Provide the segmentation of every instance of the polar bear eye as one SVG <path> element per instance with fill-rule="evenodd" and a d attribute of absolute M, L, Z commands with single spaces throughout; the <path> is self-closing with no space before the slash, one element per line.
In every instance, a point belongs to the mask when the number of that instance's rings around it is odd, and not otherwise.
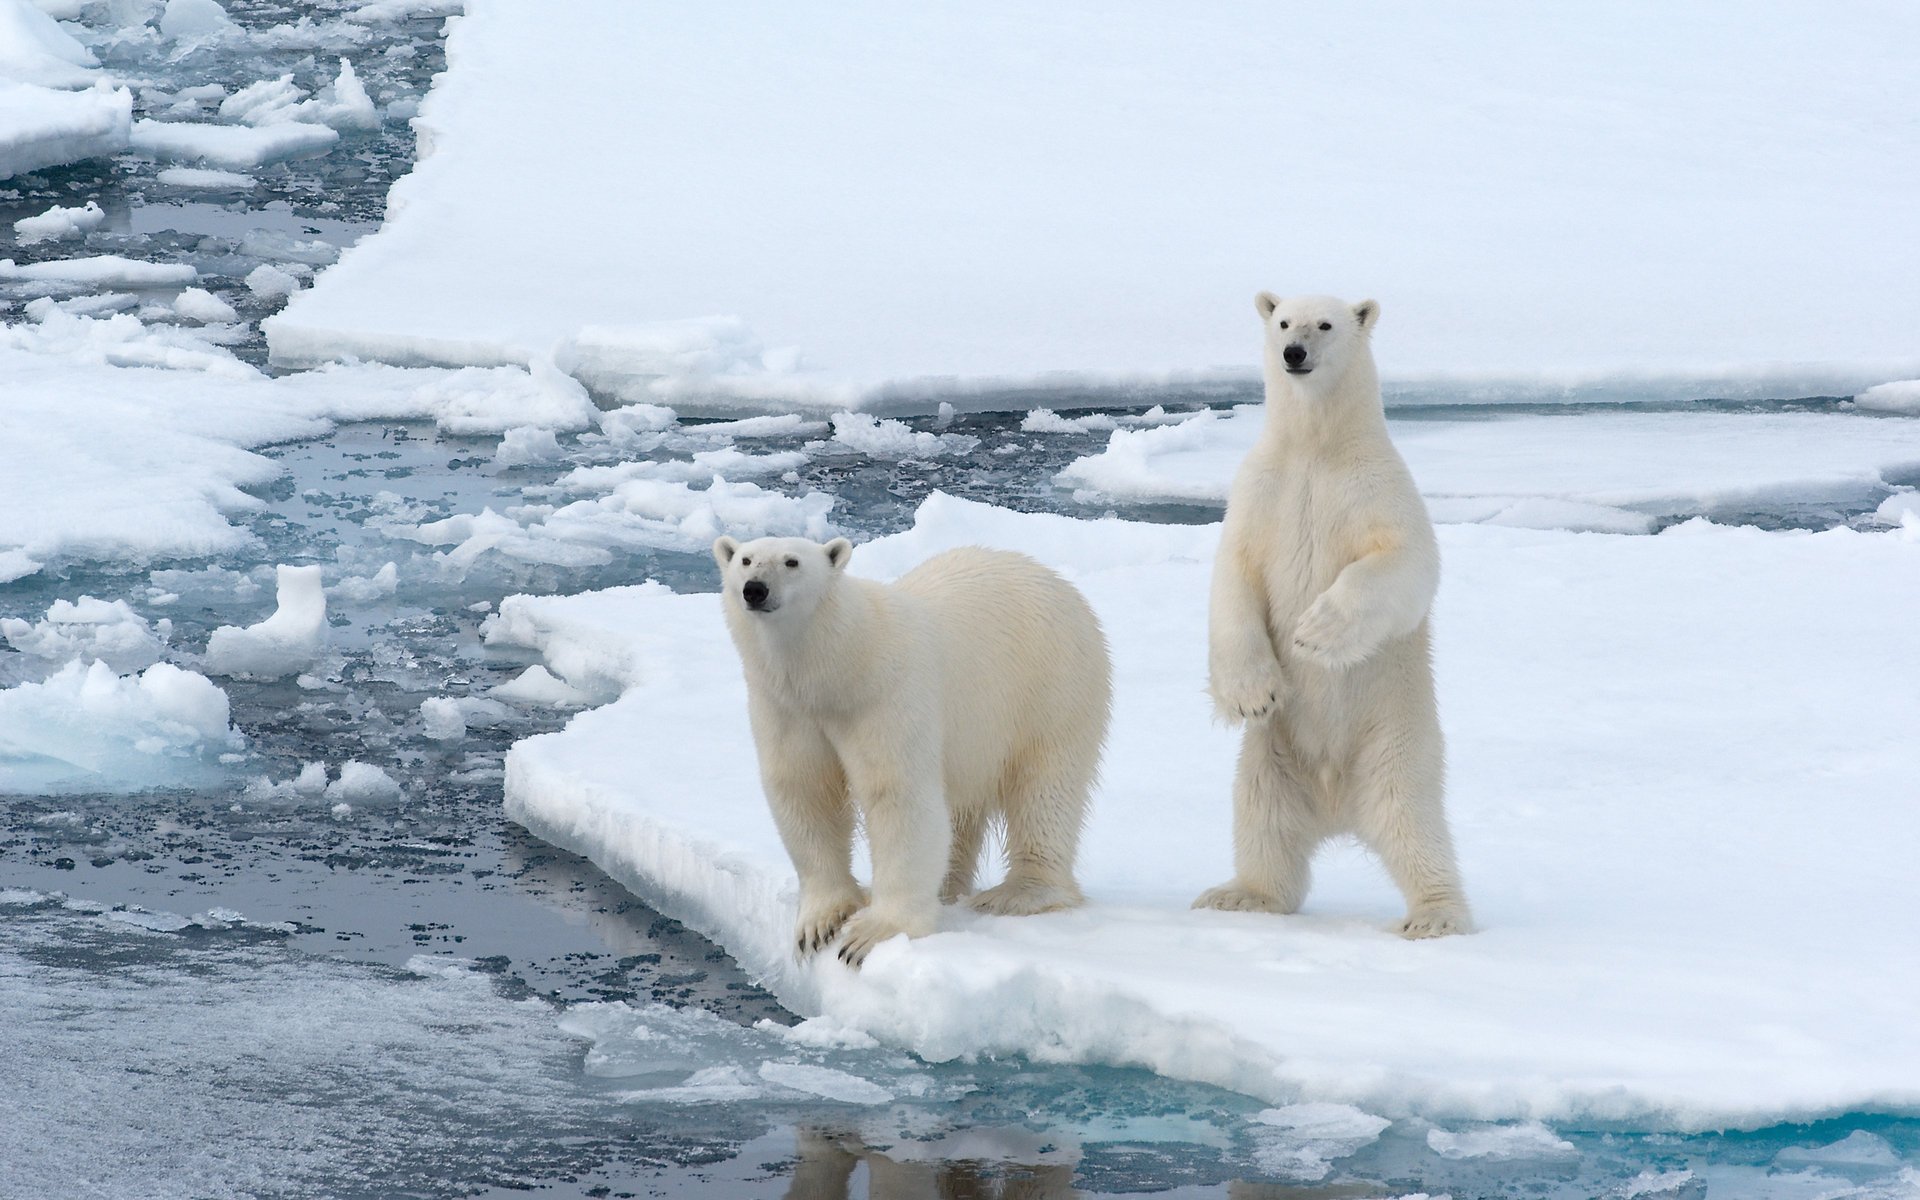
<path fill-rule="evenodd" d="M 1286 320 L 1282 320 L 1279 324 L 1279 329 L 1284 330 L 1289 329 L 1289 322 Z"/>
<path fill-rule="evenodd" d="M 1332 329 L 1332 325 L 1328 322 L 1323 321 L 1319 323 L 1318 328 L 1322 331 L 1329 331 Z"/>
<path fill-rule="evenodd" d="M 790 568 L 798 568 L 800 564 L 798 558 L 788 558 L 785 563 L 786 567 Z"/>
<path fill-rule="evenodd" d="M 740 561 L 743 567 L 751 566 L 751 558 L 743 556 Z"/>

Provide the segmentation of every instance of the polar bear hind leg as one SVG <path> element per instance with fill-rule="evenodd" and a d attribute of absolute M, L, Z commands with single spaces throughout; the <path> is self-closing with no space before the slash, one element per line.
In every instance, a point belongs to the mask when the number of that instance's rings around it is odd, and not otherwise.
<path fill-rule="evenodd" d="M 1013 770 L 1003 787 L 1008 871 L 1004 881 L 973 896 L 969 903 L 975 910 L 996 915 L 1028 915 L 1077 907 L 1085 900 L 1074 878 L 1074 865 L 1100 749 L 1098 728 L 1085 746 L 1074 747 L 1052 762 L 1031 770 Z"/>
<path fill-rule="evenodd" d="M 1408 914 L 1391 929 L 1405 938 L 1416 939 L 1471 932 L 1473 927 L 1444 813 L 1442 754 L 1437 731 L 1424 736 L 1383 740 L 1357 760 L 1346 799 L 1355 833 L 1377 854 L 1406 900 Z"/>

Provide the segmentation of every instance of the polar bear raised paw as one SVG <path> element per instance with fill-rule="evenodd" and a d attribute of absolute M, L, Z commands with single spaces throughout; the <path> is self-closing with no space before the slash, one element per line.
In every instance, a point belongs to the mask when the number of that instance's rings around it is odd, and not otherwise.
<path fill-rule="evenodd" d="M 1269 657 L 1264 663 L 1239 664 L 1211 672 L 1209 691 L 1218 714 L 1225 720 L 1239 722 L 1259 720 L 1277 710 L 1283 702 L 1287 691 L 1286 681 L 1277 663 Z"/>

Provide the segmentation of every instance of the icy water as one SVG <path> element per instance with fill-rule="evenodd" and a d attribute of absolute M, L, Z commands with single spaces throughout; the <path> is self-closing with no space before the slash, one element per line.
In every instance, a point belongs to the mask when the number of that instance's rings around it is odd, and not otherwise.
<path fill-rule="evenodd" d="M 145 622 L 169 621 L 165 658 L 194 668 L 214 627 L 254 623 L 272 611 L 274 565 L 320 563 L 332 590 L 329 657 L 299 680 L 221 681 L 246 744 L 234 761 L 129 794 L 48 790 L 0 797 L 0 1197 L 403 1196 L 1063 1196 L 1161 1192 L 1184 1196 L 1912 1196 L 1920 1193 L 1920 1121 L 1873 1115 L 1739 1133 L 1685 1136 L 1608 1128 L 1384 1124 L 1341 1110 L 1305 1130 L 1273 1123 L 1254 1099 L 1135 1071 L 996 1061 L 935 1064 L 869 1044 L 808 1036 L 717 947 L 649 909 L 585 861 L 539 842 L 501 816 L 502 758 L 515 740 L 559 725 L 566 711 L 486 697 L 528 664 L 483 645 L 483 622 L 503 597 L 659 579 L 680 590 L 713 587 L 707 555 L 642 527 L 602 536 L 593 555 L 492 550 L 465 560 L 420 540 L 420 527 L 449 516 L 560 505 L 580 493 L 557 482 L 574 468 L 678 460 L 726 446 L 801 457 L 769 490 L 832 495 L 834 527 L 858 538 L 899 529 L 933 489 L 1027 509 L 1101 513 L 1052 481 L 1060 467 L 1107 444 L 1103 430 L 1030 434 L 1017 413 L 910 422 L 937 440 L 902 458 L 827 443 L 824 425 L 744 439 L 689 423 L 642 436 L 564 435 L 550 460 L 502 467 L 495 438 L 450 439 L 419 423 L 371 422 L 270 451 L 286 470 L 246 518 L 255 543 L 233 557 L 135 564 L 67 563 L 0 587 L 0 616 L 38 621 L 57 600 L 125 600 Z M 341 18 L 353 5 L 230 4 L 253 38 L 179 56 L 137 32 L 158 6 L 119 1 L 90 9 L 89 40 L 109 66 L 134 80 L 143 114 L 172 108 L 187 89 L 291 75 L 312 91 L 347 53 L 386 116 L 381 130 L 348 134 L 329 155 L 259 169 L 245 193 L 209 194 L 160 184 L 155 164 L 132 158 L 47 171 L 0 187 L 0 231 L 53 203 L 101 202 L 109 219 L 82 241 L 5 249 L 22 261 L 92 252 L 191 263 L 250 322 L 277 306 L 242 282 L 263 263 L 303 278 L 378 221 L 386 185 L 412 161 L 406 118 L 441 62 L 437 18 L 358 26 Z M 1880 498 L 1871 493 L 1807 496 L 1709 515 L 1778 529 L 1860 522 Z M 275 785 L 353 761 L 375 764 L 400 784 L 400 797 L 338 799 Z M 1533 414 L 1580 421 L 1585 408 L 1426 408 L 1400 418 L 1454 424 Z M 430 726 L 423 701 L 476 699 L 463 734 Z M 0 687 L 43 677 L 48 666 L 0 644 Z M 1147 520 L 1213 520 L 1206 506 L 1134 505 L 1124 515 Z M 1827 411 L 1835 400 L 1785 400 L 1726 411 Z M 265 347 L 250 324 L 231 347 L 259 364 Z"/>

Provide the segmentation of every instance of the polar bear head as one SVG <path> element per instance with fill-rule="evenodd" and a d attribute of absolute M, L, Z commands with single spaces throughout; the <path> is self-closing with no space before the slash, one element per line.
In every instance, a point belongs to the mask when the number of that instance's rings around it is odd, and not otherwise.
<path fill-rule="evenodd" d="M 713 554 L 721 572 L 724 599 L 729 608 L 756 617 L 785 622 L 805 621 L 815 610 L 849 563 L 853 546 L 845 537 L 822 544 L 803 538 L 762 538 L 743 543 L 724 535 L 713 542 Z"/>
<path fill-rule="evenodd" d="M 1331 296 L 1304 296 L 1284 299 L 1264 290 L 1255 297 L 1256 309 L 1266 328 L 1265 350 L 1270 370 L 1292 379 L 1297 385 L 1329 387 L 1341 379 L 1357 354 L 1367 353 L 1369 337 L 1378 320 L 1379 304 L 1371 299 L 1352 305 Z"/>

